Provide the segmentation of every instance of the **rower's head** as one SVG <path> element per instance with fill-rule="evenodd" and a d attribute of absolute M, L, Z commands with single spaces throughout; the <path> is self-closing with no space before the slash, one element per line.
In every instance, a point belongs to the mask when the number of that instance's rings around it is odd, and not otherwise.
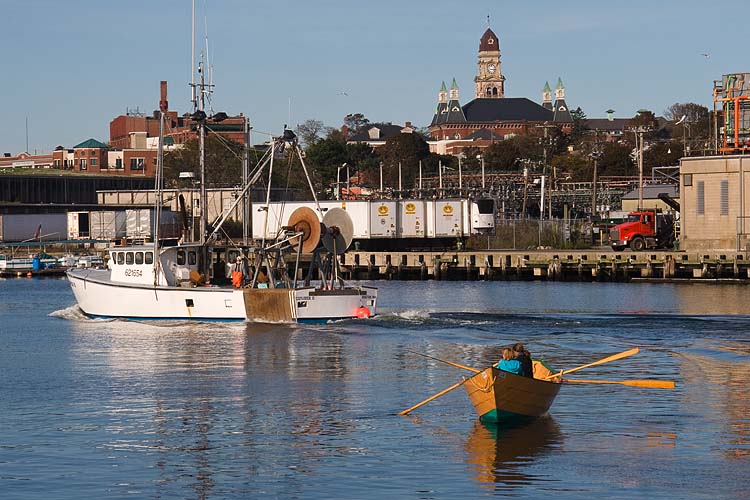
<path fill-rule="evenodd" d="M 502 356 L 503 360 L 511 360 L 515 359 L 515 355 L 514 351 L 509 348 L 504 348 L 502 352 Z"/>
<path fill-rule="evenodd" d="M 512 349 L 515 353 L 524 353 L 525 351 L 524 345 L 523 344 L 519 342 L 514 345 Z"/>

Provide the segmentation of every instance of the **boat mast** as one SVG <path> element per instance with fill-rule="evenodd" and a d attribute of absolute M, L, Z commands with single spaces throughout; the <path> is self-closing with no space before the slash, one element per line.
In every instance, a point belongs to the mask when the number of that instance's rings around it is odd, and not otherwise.
<path fill-rule="evenodd" d="M 199 82 L 200 93 L 198 103 L 198 110 L 197 114 L 203 118 L 198 122 L 199 138 L 199 146 L 200 184 L 200 240 L 201 245 L 205 245 L 206 241 L 207 207 L 206 179 L 205 170 L 205 95 L 206 91 L 205 89 L 204 70 L 202 60 L 198 66 L 198 71 L 200 75 L 200 84 Z"/>
<path fill-rule="evenodd" d="M 158 286 L 158 282 L 160 263 L 159 245 L 160 233 L 160 223 L 163 204 L 163 153 L 166 101 L 161 99 L 160 105 L 159 140 L 158 144 L 157 163 L 155 177 L 155 201 L 153 223 L 153 244 L 154 248 L 153 251 L 154 255 L 153 262 L 154 286 Z"/>

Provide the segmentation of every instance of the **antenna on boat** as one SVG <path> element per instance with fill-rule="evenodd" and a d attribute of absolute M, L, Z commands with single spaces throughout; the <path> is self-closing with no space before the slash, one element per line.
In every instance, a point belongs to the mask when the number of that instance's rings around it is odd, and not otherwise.
<path fill-rule="evenodd" d="M 195 111 L 197 107 L 197 100 L 195 78 L 195 70 L 196 72 L 195 63 L 195 0 L 192 0 L 192 13 L 191 36 L 191 81 L 190 85 L 192 90 L 192 97 L 193 111 Z"/>

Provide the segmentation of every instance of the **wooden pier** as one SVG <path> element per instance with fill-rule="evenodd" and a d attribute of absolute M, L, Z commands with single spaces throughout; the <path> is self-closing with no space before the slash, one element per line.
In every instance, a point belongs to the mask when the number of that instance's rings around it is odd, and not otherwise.
<path fill-rule="evenodd" d="M 750 283 L 750 261 L 747 254 L 741 252 L 708 254 L 669 251 L 621 252 L 595 250 L 535 250 L 531 251 L 501 250 L 439 252 L 380 252 L 350 251 L 341 256 L 342 271 L 347 279 L 438 280 L 598 281 L 691 281 L 712 281 Z"/>

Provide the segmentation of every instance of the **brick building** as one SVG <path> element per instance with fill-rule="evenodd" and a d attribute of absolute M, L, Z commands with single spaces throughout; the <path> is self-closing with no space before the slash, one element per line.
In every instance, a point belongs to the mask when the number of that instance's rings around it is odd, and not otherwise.
<path fill-rule="evenodd" d="M 475 98 L 464 106 L 460 104 L 458 85 L 454 79 L 449 91 L 444 81 L 438 93 L 437 108 L 428 131 L 435 141 L 433 149 L 440 154 L 455 154 L 467 146 L 483 148 L 494 142 L 524 133 L 540 125 L 553 123 L 568 131 L 572 129 L 572 118 L 565 100 L 565 91 L 561 78 L 556 85 L 554 103 L 550 84 L 546 83 L 542 93 L 543 105 L 524 97 L 505 97 L 505 77 L 502 73 L 498 38 L 489 27 L 480 39 L 477 73 L 475 77 Z"/>
<path fill-rule="evenodd" d="M 157 109 L 152 116 L 147 116 L 137 113 L 130 113 L 116 117 L 110 123 L 110 147 L 114 149 L 125 149 L 131 146 L 134 135 L 155 138 L 159 136 L 159 112 Z M 190 113 L 185 113 L 180 117 L 176 111 L 168 110 L 167 89 L 167 81 L 160 81 L 160 105 L 167 109 L 165 113 L 165 137 L 170 139 L 175 144 L 182 144 L 197 137 L 195 124 Z M 220 122 L 212 122 L 209 118 L 208 125 L 210 130 L 240 144 L 245 144 L 243 128 L 246 119 L 241 113 L 239 116 L 229 117 Z"/>

